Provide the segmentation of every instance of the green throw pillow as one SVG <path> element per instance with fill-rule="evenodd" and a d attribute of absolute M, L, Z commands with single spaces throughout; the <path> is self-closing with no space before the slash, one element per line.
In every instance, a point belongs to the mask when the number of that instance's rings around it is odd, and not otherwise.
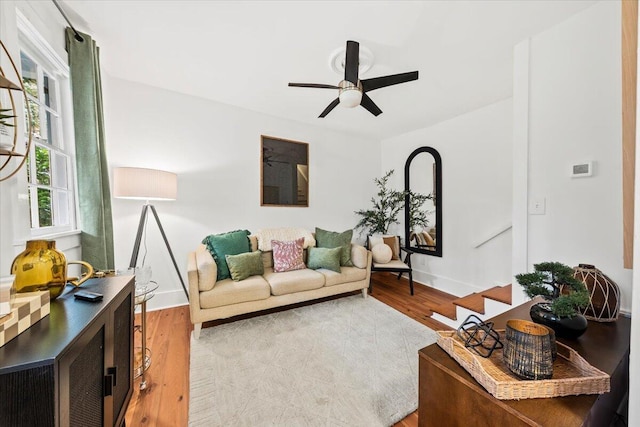
<path fill-rule="evenodd" d="M 307 267 L 313 269 L 318 269 L 322 268 L 331 270 L 340 273 L 340 262 L 342 247 L 332 248 L 326 248 L 310 247 L 308 250 L 308 254 Z"/>
<path fill-rule="evenodd" d="M 324 230 L 316 227 L 315 237 L 316 241 L 316 246 L 320 248 L 334 248 L 341 247 L 342 249 L 340 261 L 340 266 L 353 266 L 351 258 L 351 243 L 353 232 L 351 229 L 340 233 Z"/>
<path fill-rule="evenodd" d="M 250 232 L 247 230 L 237 230 L 230 232 L 207 236 L 202 242 L 207 248 L 213 257 L 217 265 L 217 280 L 223 280 L 231 277 L 225 256 L 228 255 L 235 255 L 248 252 L 251 250 L 249 238 Z"/>
<path fill-rule="evenodd" d="M 236 255 L 226 255 L 226 260 L 231 276 L 234 281 L 240 281 L 254 275 L 260 275 L 264 273 L 264 267 L 261 256 L 262 252 L 260 251 L 256 251 L 254 252 L 249 252 Z"/>

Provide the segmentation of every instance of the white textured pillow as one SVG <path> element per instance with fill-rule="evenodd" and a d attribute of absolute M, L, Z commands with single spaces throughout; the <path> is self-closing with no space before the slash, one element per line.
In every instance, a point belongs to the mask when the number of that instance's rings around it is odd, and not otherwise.
<path fill-rule="evenodd" d="M 384 264 L 388 263 L 391 259 L 393 254 L 391 248 L 387 245 L 383 243 L 379 243 L 372 247 L 372 253 L 373 261 L 379 264 Z"/>
<path fill-rule="evenodd" d="M 368 255 L 368 251 L 364 247 L 360 245 L 352 244 L 351 249 L 351 259 L 354 266 L 361 269 L 365 269 L 367 267 Z"/>
<path fill-rule="evenodd" d="M 302 237 L 304 238 L 304 248 L 312 247 L 316 245 L 315 238 L 311 232 L 302 228 L 287 227 L 283 228 L 260 229 L 255 234 L 258 244 L 258 248 L 264 252 L 273 250 L 271 243 L 272 240 L 281 241 L 294 241 Z"/>
<path fill-rule="evenodd" d="M 207 291 L 213 289 L 214 286 L 217 280 L 217 265 L 211 254 L 207 249 L 206 246 L 201 244 L 197 248 L 195 253 L 196 257 L 196 263 L 198 271 L 198 285 L 199 291 Z"/>
<path fill-rule="evenodd" d="M 373 235 L 369 236 L 369 242 L 368 242 L 370 250 L 371 249 L 373 249 L 376 245 L 384 243 L 382 235 Z"/>

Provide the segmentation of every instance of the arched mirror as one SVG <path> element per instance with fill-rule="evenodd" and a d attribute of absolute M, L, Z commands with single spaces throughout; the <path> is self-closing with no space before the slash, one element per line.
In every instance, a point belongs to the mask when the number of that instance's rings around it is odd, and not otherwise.
<path fill-rule="evenodd" d="M 405 164 L 405 246 L 418 253 L 442 257 L 442 173 L 441 158 L 437 150 L 431 147 L 420 147 L 411 153 Z"/>

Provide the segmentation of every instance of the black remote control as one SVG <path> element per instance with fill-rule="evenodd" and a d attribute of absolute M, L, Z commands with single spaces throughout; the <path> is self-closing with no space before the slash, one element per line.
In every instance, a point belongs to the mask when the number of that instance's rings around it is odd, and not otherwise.
<path fill-rule="evenodd" d="M 103 299 L 103 295 L 99 293 L 92 292 L 83 290 L 80 290 L 74 294 L 74 297 L 81 300 L 93 302 L 97 302 L 102 300 Z"/>

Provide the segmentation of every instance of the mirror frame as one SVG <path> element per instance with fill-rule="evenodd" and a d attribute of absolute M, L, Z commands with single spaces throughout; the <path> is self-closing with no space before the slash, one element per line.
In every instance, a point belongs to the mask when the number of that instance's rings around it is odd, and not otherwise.
<path fill-rule="evenodd" d="M 442 216 L 442 164 L 441 157 L 437 150 L 431 147 L 424 146 L 416 149 L 409 156 L 406 161 L 404 174 L 405 184 L 405 247 L 414 252 L 433 256 L 442 257 L 443 248 L 442 233 L 443 227 Z M 409 241 L 411 231 L 409 227 L 410 211 L 410 197 L 409 192 L 410 188 L 410 168 L 412 160 L 420 153 L 428 153 L 433 156 L 435 164 L 435 190 L 436 196 L 435 200 L 436 218 L 436 246 L 435 251 L 428 250 L 410 246 Z"/>

